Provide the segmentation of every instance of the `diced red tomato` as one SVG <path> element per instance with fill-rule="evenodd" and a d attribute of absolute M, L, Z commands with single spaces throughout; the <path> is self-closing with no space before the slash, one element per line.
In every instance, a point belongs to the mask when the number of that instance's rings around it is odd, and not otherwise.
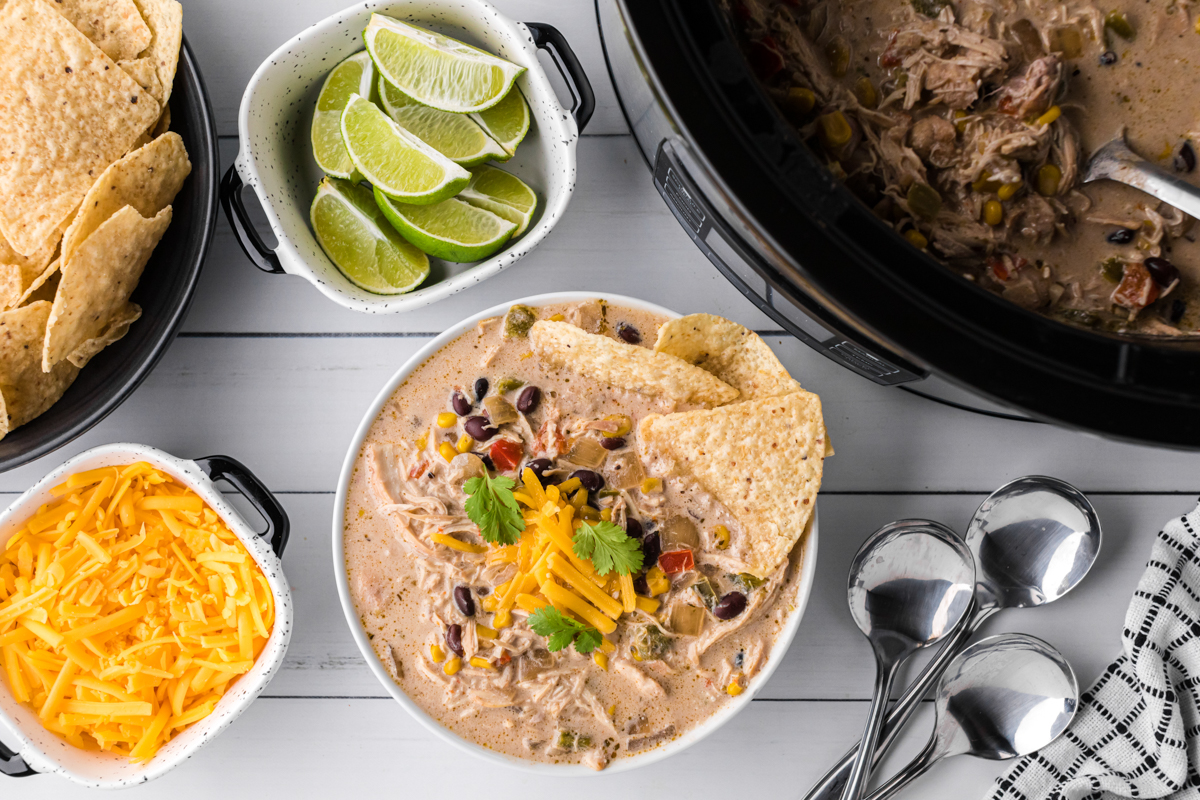
<path fill-rule="evenodd" d="M 1014 260 L 1009 256 L 992 256 L 988 261 L 988 265 L 997 279 L 1001 281 L 1008 281 L 1021 269 L 1028 264 L 1028 260 L 1022 257 L 1018 257 Z"/>
<path fill-rule="evenodd" d="M 414 479 L 425 473 L 428 467 L 428 462 L 422 461 L 413 466 L 409 471 L 408 476 L 409 480 Z"/>
<path fill-rule="evenodd" d="M 506 439 L 501 439 L 492 444 L 489 450 L 490 458 L 497 469 L 503 472 L 514 471 L 520 463 L 523 456 L 523 449 L 520 444 Z"/>
<path fill-rule="evenodd" d="M 694 559 L 692 551 L 688 549 L 679 550 L 666 552 L 661 554 L 658 561 L 659 567 L 667 574 L 675 574 L 681 572 L 690 571 L 694 569 Z"/>
<path fill-rule="evenodd" d="M 779 52 L 772 37 L 765 37 L 761 40 L 755 40 L 750 43 L 748 53 L 748 59 L 756 74 L 762 81 L 767 81 L 783 70 L 785 63 L 783 56 Z"/>
<path fill-rule="evenodd" d="M 1151 274 L 1142 262 L 1133 262 L 1125 265 L 1122 279 L 1113 293 L 1112 300 L 1115 304 L 1131 310 L 1141 310 L 1155 301 L 1159 295 L 1159 289 Z"/>

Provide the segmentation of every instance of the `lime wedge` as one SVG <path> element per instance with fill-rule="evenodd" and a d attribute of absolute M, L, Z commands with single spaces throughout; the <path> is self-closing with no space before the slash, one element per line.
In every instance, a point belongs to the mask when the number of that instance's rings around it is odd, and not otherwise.
<path fill-rule="evenodd" d="M 472 113 L 488 108 L 504 98 L 524 68 L 454 39 L 421 29 L 375 12 L 363 33 L 366 46 L 378 69 L 391 84 L 422 104 L 451 113 Z"/>
<path fill-rule="evenodd" d="M 342 115 L 341 126 L 343 141 L 355 166 L 365 179 L 390 196 L 406 203 L 419 204 L 433 204 L 455 195 L 469 183 L 470 173 L 403 129 L 366 98 L 353 94 Z"/>
<path fill-rule="evenodd" d="M 434 205 L 416 206 L 395 202 L 375 188 L 375 201 L 388 220 L 407 240 L 428 254 L 451 262 L 470 262 L 482 260 L 499 250 L 511 237 L 516 228 L 515 224 L 487 211 L 453 198 Z"/>
<path fill-rule="evenodd" d="M 380 101 L 387 114 L 404 129 L 459 165 L 469 167 L 478 165 L 492 158 L 507 159 L 509 154 L 490 137 L 469 116 L 441 111 L 418 103 L 393 87 L 380 77 L 378 83 Z"/>
<path fill-rule="evenodd" d="M 340 124 L 341 115 L 351 96 L 356 93 L 365 96 L 370 96 L 375 74 L 373 63 L 365 50 L 340 62 L 327 76 L 318 98 L 311 128 L 311 137 L 315 160 L 323 172 L 338 178 L 350 179 L 354 176 L 355 168 L 343 143 Z"/>
<path fill-rule="evenodd" d="M 457 197 L 472 205 L 490 212 L 518 225 L 511 237 L 516 238 L 525 232 L 537 207 L 537 195 L 532 189 L 515 176 L 503 170 L 485 165 L 473 169 L 471 181 Z"/>
<path fill-rule="evenodd" d="M 376 204 L 370 190 L 358 184 L 327 177 L 321 183 L 310 210 L 310 218 L 316 238 L 324 251 L 343 274 L 357 286 L 375 294 L 390 295 L 405 293 L 419 286 L 429 274 L 430 268 L 427 256 L 400 236 L 388 223 Z"/>
<path fill-rule="evenodd" d="M 530 112 L 528 106 L 519 89 L 515 86 L 497 104 L 488 109 L 470 115 L 506 152 L 510 158 L 514 154 L 517 147 L 527 134 L 530 126 Z"/>

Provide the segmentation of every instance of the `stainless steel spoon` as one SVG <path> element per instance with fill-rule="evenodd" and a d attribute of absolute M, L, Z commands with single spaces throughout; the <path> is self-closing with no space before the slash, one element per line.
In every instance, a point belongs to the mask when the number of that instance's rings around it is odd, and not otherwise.
<path fill-rule="evenodd" d="M 1119 136 L 1103 145 L 1091 156 L 1082 178 L 1083 183 L 1105 179 L 1117 181 L 1134 187 L 1195 217 L 1200 217 L 1200 189 L 1186 181 L 1141 158 L 1129 148 L 1123 130 Z"/>
<path fill-rule="evenodd" d="M 908 765 L 875 791 L 867 800 L 885 800 L 929 770 L 936 763 L 946 757 L 964 754 L 992 760 L 1006 760 L 1031 753 L 1053 742 L 1073 720 L 1078 704 L 1078 685 L 1070 664 L 1056 649 L 1040 639 L 1022 634 L 1004 634 L 985 639 L 969 647 L 954 660 L 939 684 L 935 701 L 936 722 L 934 732 L 924 750 Z"/>
<path fill-rule="evenodd" d="M 884 526 L 863 544 L 852 563 L 848 585 L 848 599 L 853 618 L 873 647 L 877 669 L 874 694 L 859 753 L 851 769 L 841 800 L 859 800 L 865 788 L 890 693 L 898 666 L 917 650 L 941 640 L 959 625 L 971 604 L 975 572 L 971 551 L 955 533 L 939 523 L 922 520 L 905 520 Z"/>
<path fill-rule="evenodd" d="M 965 648 L 969 639 L 990 616 L 1003 608 L 1028 608 L 1054 601 L 1071 590 L 1088 573 L 1099 552 L 1102 538 L 1100 523 L 1089 500 L 1073 486 L 1054 478 L 1028 475 L 1002 486 L 983 501 L 968 527 L 966 539 L 974 555 L 977 569 L 974 606 L 969 622 L 957 630 L 889 712 L 874 758 L 877 763 L 954 657 Z M 856 744 L 809 792 L 805 800 L 829 800 L 839 796 L 858 748 Z"/>

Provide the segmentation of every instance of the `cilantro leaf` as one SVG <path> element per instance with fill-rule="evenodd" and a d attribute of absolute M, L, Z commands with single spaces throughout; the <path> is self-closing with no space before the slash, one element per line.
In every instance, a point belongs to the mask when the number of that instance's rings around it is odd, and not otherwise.
<path fill-rule="evenodd" d="M 486 474 L 468 479 L 463 486 L 463 491 L 469 496 L 465 504 L 466 515 L 479 527 L 482 537 L 488 542 L 509 545 L 516 543 L 525 526 L 523 519 L 512 492 L 515 483 L 511 478 L 500 476 L 493 478 Z"/>
<path fill-rule="evenodd" d="M 598 574 L 606 575 L 614 571 L 624 576 L 642 569 L 644 557 L 639 543 L 627 535 L 623 529 L 611 522 L 602 521 L 594 525 L 583 522 L 573 537 L 573 550 L 578 557 L 591 560 Z"/>
<path fill-rule="evenodd" d="M 598 630 L 565 616 L 552 606 L 543 606 L 529 616 L 528 623 L 533 631 L 541 636 L 548 637 L 547 649 L 553 652 L 562 650 L 574 643 L 575 649 L 582 654 L 589 654 L 601 644 L 602 636 Z"/>

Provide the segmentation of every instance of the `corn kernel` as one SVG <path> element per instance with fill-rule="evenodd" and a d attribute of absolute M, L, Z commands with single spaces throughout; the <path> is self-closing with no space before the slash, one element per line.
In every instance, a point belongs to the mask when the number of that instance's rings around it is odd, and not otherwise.
<path fill-rule="evenodd" d="M 600 516 L 603 521 L 611 521 L 612 519 L 613 510 L 610 508 L 605 508 L 600 511 Z"/>
<path fill-rule="evenodd" d="M 445 652 L 439 645 L 433 644 L 430 648 L 430 652 L 431 658 L 434 663 L 442 663 L 445 659 Z"/>
<path fill-rule="evenodd" d="M 727 549 L 730 544 L 730 533 L 726 526 L 718 525 L 714 530 L 714 539 L 717 548 L 721 550 Z"/>
<path fill-rule="evenodd" d="M 601 670 L 607 671 L 608 658 L 605 654 L 598 651 L 593 651 L 592 656 L 594 662 Z"/>
<path fill-rule="evenodd" d="M 729 684 L 726 690 L 729 695 L 735 697 L 741 694 L 744 690 L 742 686 L 735 680 Z"/>
<path fill-rule="evenodd" d="M 666 573 L 656 565 L 650 568 L 646 574 L 647 585 L 650 591 L 652 597 L 662 594 L 669 590 L 670 586 L 670 582 L 666 577 Z"/>
<path fill-rule="evenodd" d="M 557 322 L 565 321 L 565 317 L 562 313 L 557 313 L 548 318 L 551 321 L 559 321 Z"/>
<path fill-rule="evenodd" d="M 423 451 L 427 445 L 428 439 L 427 435 L 423 434 L 416 440 L 416 446 L 419 451 Z"/>
<path fill-rule="evenodd" d="M 454 427 L 457 422 L 458 418 L 456 414 L 452 412 L 440 412 L 436 418 L 436 424 L 441 428 L 445 429 Z"/>
<path fill-rule="evenodd" d="M 982 192 L 988 192 L 992 193 L 997 192 L 1002 188 L 1003 184 L 997 181 L 991 180 L 991 173 L 985 169 L 972 184 L 973 191 Z"/>
<path fill-rule="evenodd" d="M 956 130 L 961 133 L 966 130 L 967 124 L 965 120 L 968 116 L 967 112 L 963 110 L 957 110 L 954 112 L 955 124 Z"/>
<path fill-rule="evenodd" d="M 873 109 L 877 107 L 878 103 L 878 92 L 869 78 L 865 76 L 858 78 L 854 86 L 854 93 L 860 104 L 867 108 Z"/>
<path fill-rule="evenodd" d="M 984 210 L 984 221 L 991 226 L 997 226 L 1003 221 L 1004 211 L 1002 204 L 999 200 L 989 200 L 985 203 Z"/>
<path fill-rule="evenodd" d="M 1024 183 L 1019 180 L 1013 183 L 1005 184 L 1000 187 L 997 193 L 1000 200 L 1002 201 L 1006 201 L 1014 197 Z"/>
<path fill-rule="evenodd" d="M 1048 126 L 1058 119 L 1063 114 L 1059 105 L 1052 106 L 1036 120 L 1036 124 L 1040 126 Z"/>
<path fill-rule="evenodd" d="M 509 627 L 512 623 L 512 616 L 510 611 L 506 610 L 495 612 L 493 619 L 493 625 L 496 630 L 500 630 Z"/>
<path fill-rule="evenodd" d="M 1062 174 L 1061 170 L 1057 165 L 1051 164 L 1046 164 L 1039 168 L 1037 175 L 1038 192 L 1044 196 L 1050 197 L 1056 195 L 1059 191 Z"/>
<path fill-rule="evenodd" d="M 915 247 L 919 249 L 925 249 L 928 244 L 927 238 L 919 231 L 915 229 L 910 229 L 904 233 L 904 238 L 908 241 Z"/>
<path fill-rule="evenodd" d="M 490 612 L 494 612 L 498 607 L 499 599 L 495 593 L 483 597 L 481 604 L 484 610 Z"/>
<path fill-rule="evenodd" d="M 794 112 L 796 116 L 802 117 L 812 111 L 815 106 L 816 99 L 814 94 L 810 89 L 802 87 L 791 87 L 788 91 L 786 103 L 786 108 L 790 111 Z"/>
<path fill-rule="evenodd" d="M 819 116 L 818 120 L 821 141 L 827 148 L 835 149 L 844 145 L 849 142 L 853 135 L 853 131 L 845 115 L 840 110 Z"/>
<path fill-rule="evenodd" d="M 611 704 L 606 710 L 608 715 L 611 716 L 615 715 L 616 711 L 616 704 Z"/>
<path fill-rule="evenodd" d="M 489 660 L 476 655 L 469 660 L 470 665 L 481 669 L 494 670 L 495 668 Z"/>
<path fill-rule="evenodd" d="M 456 674 L 461 669 L 462 661 L 460 657 L 454 656 L 446 662 L 443 668 L 444 673 L 451 676 Z"/>
<path fill-rule="evenodd" d="M 461 436 L 456 445 L 456 449 L 458 453 L 466 453 L 470 451 L 474 440 L 468 435 Z"/>
<path fill-rule="evenodd" d="M 447 463 L 451 461 L 459 454 L 454 445 L 448 442 L 444 442 L 439 446 L 438 451 Z"/>
<path fill-rule="evenodd" d="M 645 494 L 655 493 L 662 490 L 662 481 L 657 478 L 647 478 L 642 483 L 640 488 L 642 493 Z"/>
<path fill-rule="evenodd" d="M 497 631 L 489 627 L 480 625 L 476 625 L 476 634 L 479 639 L 488 640 L 494 640 L 497 636 Z"/>

